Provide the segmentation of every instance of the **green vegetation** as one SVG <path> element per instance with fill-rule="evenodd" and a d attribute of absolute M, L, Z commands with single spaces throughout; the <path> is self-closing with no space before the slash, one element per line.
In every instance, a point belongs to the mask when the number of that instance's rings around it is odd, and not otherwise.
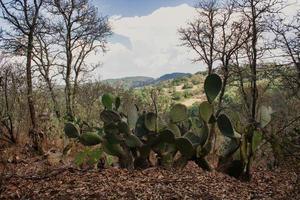
<path fill-rule="evenodd" d="M 193 84 L 187 83 L 185 83 L 182 88 L 184 90 L 188 89 L 192 89 L 193 88 Z"/>
<path fill-rule="evenodd" d="M 215 74 L 211 74 L 206 78 L 204 86 L 208 101 L 202 102 L 198 108 L 199 114 L 193 116 L 189 115 L 187 106 L 180 104 L 176 104 L 172 106 L 167 117 L 163 118 L 156 113 L 146 111 L 139 113 L 136 107 L 130 103 L 123 102 L 122 106 L 127 108 L 127 111 L 121 108 L 121 99 L 110 94 L 104 94 L 101 99 L 104 109 L 100 115 L 103 127 L 89 127 L 82 130 L 83 124 L 71 122 L 66 123 L 65 128 L 65 134 L 70 138 L 75 138 L 77 141 L 86 146 L 92 146 L 100 144 L 105 153 L 112 156 L 118 157 L 119 163 L 121 167 L 130 169 L 139 168 L 144 168 L 150 166 L 149 156 L 151 151 L 155 152 L 160 165 L 167 167 L 184 167 L 190 159 L 200 167 L 206 170 L 211 170 L 212 168 L 206 157 L 211 152 L 213 144 L 213 139 L 216 133 L 216 127 L 226 137 L 230 139 L 230 143 L 224 153 L 220 158 L 220 165 L 230 162 L 227 173 L 234 176 L 239 177 L 244 170 L 250 160 L 247 149 L 250 148 L 255 152 L 263 137 L 259 131 L 254 133 L 252 146 L 248 146 L 248 132 L 239 133 L 235 131 L 231 122 L 226 115 L 216 111 L 213 104 L 221 90 L 220 86 L 222 83 L 220 77 Z M 272 109 L 263 106 L 260 110 L 259 120 L 262 128 L 266 126 L 271 120 Z M 83 155 L 79 163 L 83 161 Z M 246 127 L 245 130 L 252 128 Z M 178 152 L 180 156 L 176 157 Z M 235 156 L 233 160 L 231 156 Z"/>
<path fill-rule="evenodd" d="M 182 93 L 180 92 L 175 92 L 174 94 L 173 92 L 172 99 L 172 100 L 177 101 L 181 100 L 182 96 Z"/>

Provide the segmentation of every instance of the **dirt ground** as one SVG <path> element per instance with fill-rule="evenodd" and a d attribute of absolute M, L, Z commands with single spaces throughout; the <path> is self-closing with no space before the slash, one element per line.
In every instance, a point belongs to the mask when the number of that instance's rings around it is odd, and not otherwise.
<path fill-rule="evenodd" d="M 24 158 L 16 158 L 9 163 L 2 167 L 2 174 L 0 178 L 0 199 L 65 199 L 160 199 L 203 199 L 222 200 L 230 199 L 234 200 L 267 199 L 271 200 L 276 199 L 300 199 L 299 182 L 299 170 L 291 168 L 287 169 L 282 168 L 270 171 L 255 169 L 253 172 L 253 178 L 251 182 L 242 182 L 226 175 L 216 172 L 205 172 L 198 168 L 194 163 L 189 163 L 184 170 L 167 170 L 159 168 L 151 168 L 144 170 L 129 171 L 121 169 L 115 168 L 92 170 L 81 170 L 69 164 L 59 164 L 55 166 L 51 166 L 44 157 Z"/>

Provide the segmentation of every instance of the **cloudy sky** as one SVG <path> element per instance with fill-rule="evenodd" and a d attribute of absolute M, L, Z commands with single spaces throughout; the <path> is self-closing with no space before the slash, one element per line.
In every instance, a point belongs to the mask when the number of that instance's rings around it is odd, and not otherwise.
<path fill-rule="evenodd" d="M 109 41 L 108 47 L 109 51 L 104 55 L 96 55 L 90 58 L 95 61 L 100 59 L 102 63 L 102 67 L 95 73 L 103 79 L 124 77 L 131 76 L 147 76 L 158 77 L 166 73 L 179 72 L 187 72 L 194 73 L 204 68 L 203 64 L 199 63 L 191 63 L 194 53 L 185 48 L 180 46 L 179 36 L 177 31 L 179 27 L 185 26 L 186 22 L 193 19 L 197 14 L 192 6 L 198 1 L 195 0 L 93 0 L 94 3 L 104 15 L 110 16 L 110 21 L 114 34 Z M 295 7 L 288 7 L 288 13 L 295 11 Z M 298 2 L 299 6 L 300 0 L 289 0 L 290 3 Z"/>
<path fill-rule="evenodd" d="M 137 0 L 105 0 L 95 1 L 94 2 L 104 14 L 110 16 L 110 20 L 114 34 L 112 38 L 110 38 L 108 46 L 109 51 L 103 56 L 101 56 L 102 67 L 96 72 L 102 79 L 123 77 L 128 76 L 147 76 L 158 77 L 166 73 L 177 72 L 198 72 L 201 68 L 200 64 L 192 64 L 191 59 L 191 54 L 184 48 L 180 46 L 179 36 L 177 30 L 180 26 L 184 26 L 187 21 L 193 18 L 195 13 L 192 7 L 196 2 L 193 0 L 149 0 L 145 1 Z M 97 55 L 95 59 L 99 58 L 100 55 Z"/>

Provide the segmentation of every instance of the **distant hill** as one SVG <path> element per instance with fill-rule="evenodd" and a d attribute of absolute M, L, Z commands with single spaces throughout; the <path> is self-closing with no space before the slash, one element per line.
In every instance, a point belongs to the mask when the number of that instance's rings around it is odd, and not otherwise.
<path fill-rule="evenodd" d="M 121 86 L 125 88 L 131 88 L 142 87 L 150 84 L 154 82 L 152 81 L 155 81 L 155 79 L 151 77 L 137 76 L 133 77 L 128 77 L 116 79 L 108 79 L 103 81 L 103 82 L 113 86 Z"/>
<path fill-rule="evenodd" d="M 165 81 L 174 79 L 179 78 L 186 77 L 184 76 L 189 76 L 192 74 L 188 73 L 169 73 L 171 74 L 166 74 L 162 76 L 155 80 L 155 84 L 158 83 Z"/>
<path fill-rule="evenodd" d="M 128 89 L 129 88 L 135 88 L 142 87 L 155 84 L 158 84 L 164 81 L 170 80 L 183 77 L 185 76 L 189 76 L 192 74 L 186 73 L 169 73 L 171 74 L 166 74 L 156 79 L 155 79 L 151 77 L 142 76 L 128 77 L 116 79 L 109 79 L 102 81 L 112 86 L 121 86 Z"/>

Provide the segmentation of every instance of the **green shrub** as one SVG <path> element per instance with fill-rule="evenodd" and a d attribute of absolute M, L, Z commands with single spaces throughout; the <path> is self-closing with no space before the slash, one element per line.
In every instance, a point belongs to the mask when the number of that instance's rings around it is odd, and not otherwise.
<path fill-rule="evenodd" d="M 172 96 L 172 100 L 177 101 L 181 100 L 182 96 L 181 92 L 174 92 Z"/>
<path fill-rule="evenodd" d="M 197 117 L 199 114 L 199 105 L 201 104 L 197 103 L 194 103 L 193 105 L 189 107 L 188 111 L 190 116 L 195 117 Z"/>
<path fill-rule="evenodd" d="M 193 85 L 199 85 L 201 83 L 200 80 L 193 78 L 191 81 Z"/>
<path fill-rule="evenodd" d="M 184 91 L 184 95 L 183 93 L 184 98 L 188 99 L 189 98 L 193 96 L 193 93 L 192 92 L 187 90 L 188 91 Z"/>
<path fill-rule="evenodd" d="M 99 148 L 95 149 L 86 148 L 84 151 L 80 152 L 75 156 L 75 160 L 74 161 L 77 166 L 87 165 L 91 167 L 96 167 L 96 166 L 98 163 L 103 154 L 103 150 Z"/>
<path fill-rule="evenodd" d="M 190 83 L 185 83 L 183 87 L 181 88 L 185 90 L 186 89 L 192 89 L 193 87 L 194 86 Z"/>
<path fill-rule="evenodd" d="M 172 83 L 170 83 L 174 86 L 179 86 L 182 82 L 182 80 L 180 79 L 176 79 L 172 80 Z"/>

